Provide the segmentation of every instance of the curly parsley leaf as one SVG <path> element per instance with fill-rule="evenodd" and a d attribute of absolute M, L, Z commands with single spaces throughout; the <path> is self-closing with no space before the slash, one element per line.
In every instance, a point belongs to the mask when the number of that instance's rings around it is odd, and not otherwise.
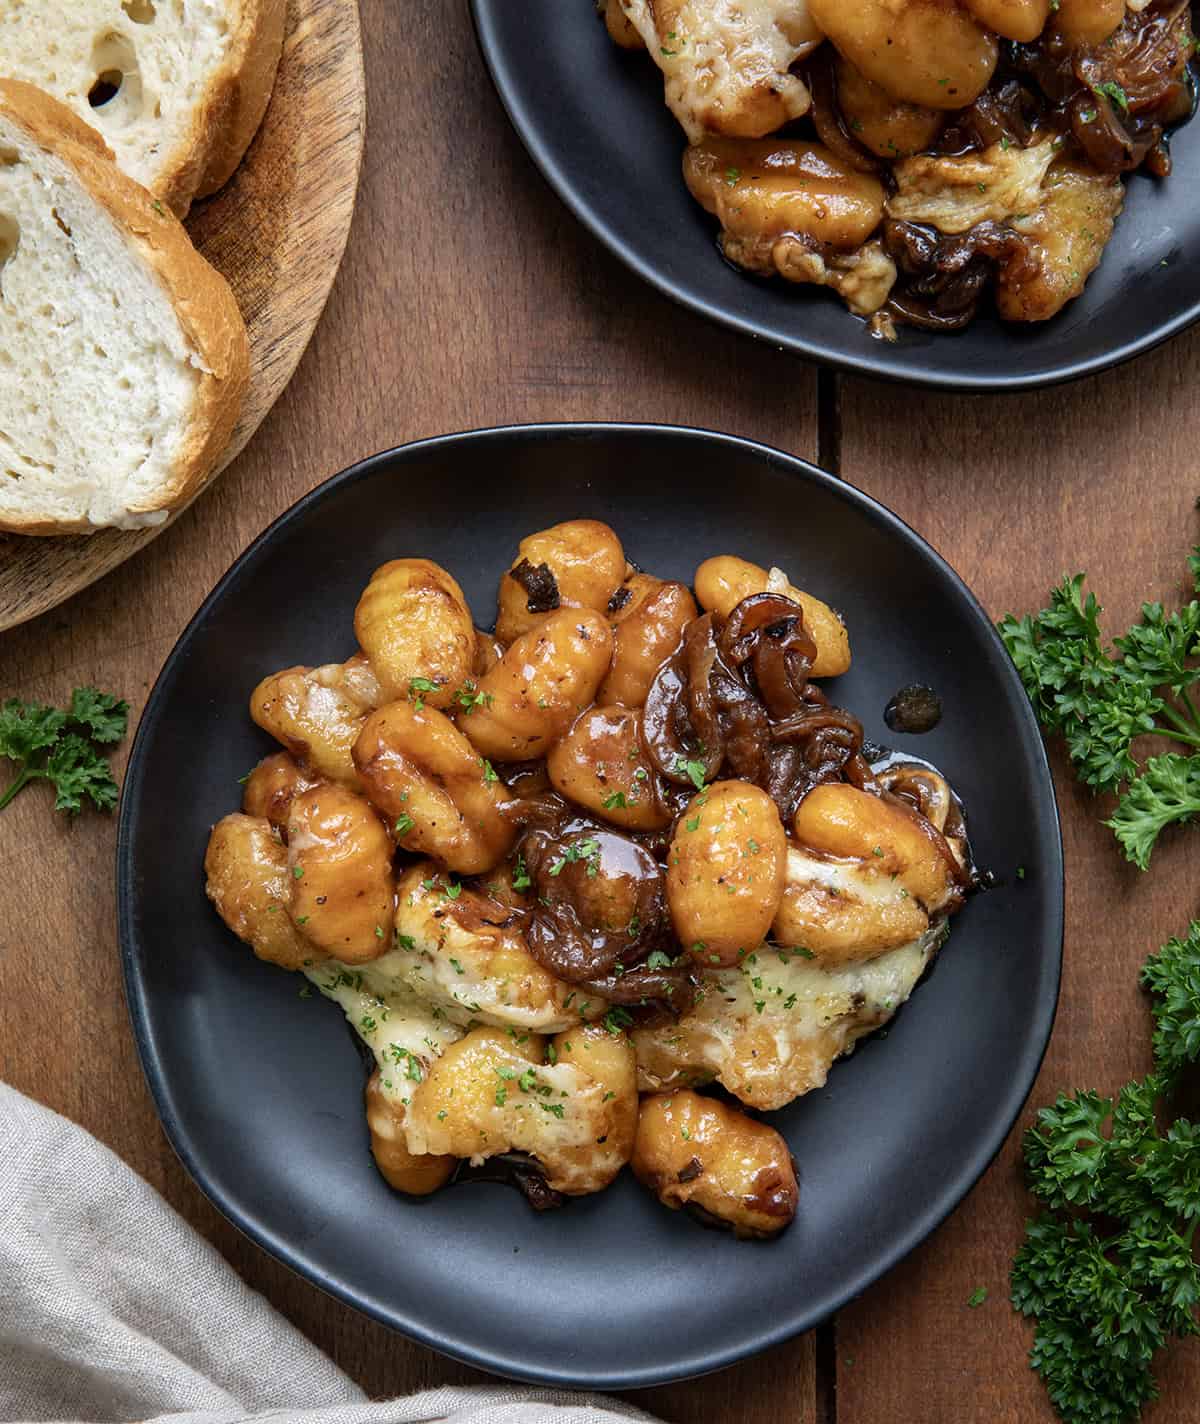
<path fill-rule="evenodd" d="M 1130 782 L 1128 789 L 1119 801 L 1113 816 L 1104 823 L 1113 831 L 1127 858 L 1144 870 L 1148 869 L 1153 848 L 1161 831 L 1170 824 L 1189 822 L 1200 810 L 1200 755 L 1183 756 L 1174 752 L 1148 759 L 1143 771 Z"/>
<path fill-rule="evenodd" d="M 1030 1364 L 1042 1377 L 1057 1413 L 1069 1424 L 1133 1421 L 1158 1393 L 1152 1367 L 1155 1356 L 1172 1338 L 1200 1334 L 1200 1270 L 1193 1253 L 1193 1236 L 1200 1217 L 1200 1127 L 1180 1117 L 1160 1130 L 1169 1091 L 1181 1069 L 1200 1060 L 1200 923 L 1192 923 L 1185 938 L 1168 942 L 1143 968 L 1142 981 L 1154 997 L 1156 1073 L 1126 1084 L 1114 1101 L 1091 1091 L 1062 1096 L 1039 1114 L 1023 1143 L 1029 1187 L 1048 1209 L 1026 1227 L 1025 1241 L 1015 1257 L 1011 1277 L 1011 1303 L 1023 1314 L 1037 1319 Z"/>
<path fill-rule="evenodd" d="M 1200 924 L 1193 923 L 1185 939 L 1171 939 L 1146 961 L 1141 973 L 1141 982 L 1154 996 L 1153 1010 L 1155 1021 L 1153 1045 L 1156 1065 L 1160 1072 L 1173 1079 L 1187 1064 L 1200 1060 Z"/>
<path fill-rule="evenodd" d="M 1114 639 L 1114 645 L 1122 654 L 1120 670 L 1124 677 L 1138 680 L 1145 686 L 1168 689 L 1179 694 L 1200 679 L 1200 668 L 1188 664 L 1200 651 L 1200 604 L 1194 601 L 1174 613 L 1167 615 L 1160 603 L 1143 605 L 1142 619 L 1122 638 Z"/>
<path fill-rule="evenodd" d="M 128 704 L 113 695 L 88 687 L 74 689 L 68 715 L 70 721 L 86 731 L 93 741 L 103 744 L 115 743 L 126 735 L 128 717 Z"/>
<path fill-rule="evenodd" d="M 0 708 L 0 754 L 18 763 L 28 762 L 38 751 L 52 746 L 65 725 L 66 713 L 60 710 L 35 703 L 23 703 L 16 699 L 9 699 Z"/>
<path fill-rule="evenodd" d="M 69 708 L 62 709 L 10 699 L 0 705 L 0 756 L 14 762 L 16 775 L 0 795 L 0 810 L 9 804 L 22 788 L 38 779 L 48 780 L 55 787 L 55 810 L 78 815 L 87 799 L 97 810 L 111 811 L 116 806 L 119 790 L 108 763 L 105 747 L 123 737 L 127 727 L 128 705 L 114 696 L 85 686 L 74 690 Z"/>
<path fill-rule="evenodd" d="M 1200 809 L 1200 716 L 1189 692 L 1200 680 L 1200 600 L 1167 614 L 1161 602 L 1144 604 L 1139 621 L 1107 649 L 1100 629 L 1101 608 L 1093 593 L 1084 593 L 1084 575 L 1077 573 L 1052 590 L 1048 607 L 1019 619 L 1007 614 L 997 625 L 1044 730 L 1062 736 L 1079 779 L 1095 792 L 1116 794 L 1120 801 L 1108 824 L 1129 860 L 1146 870 L 1157 837 L 1167 825 L 1188 820 Z M 1138 737 L 1162 735 L 1189 749 L 1141 761 L 1135 747 Z M 1200 545 L 1188 560 L 1200 590 Z"/>

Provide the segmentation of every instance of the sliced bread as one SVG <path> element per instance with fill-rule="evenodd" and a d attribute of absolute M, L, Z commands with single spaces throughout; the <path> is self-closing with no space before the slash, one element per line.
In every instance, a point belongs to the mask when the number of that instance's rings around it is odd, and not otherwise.
<path fill-rule="evenodd" d="M 161 522 L 201 488 L 231 436 L 248 379 L 248 342 L 235 299 L 224 281 L 193 248 L 183 227 L 164 204 L 119 171 L 100 137 L 62 105 L 27 84 L 0 80 L 0 530 L 46 535 L 88 531 L 103 526 L 134 527 Z"/>
<path fill-rule="evenodd" d="M 282 45 L 286 0 L 0 0 L 0 75 L 31 82 L 63 102 L 104 137 L 122 169 L 183 217 L 192 199 L 213 192 L 229 178 L 257 130 L 270 95 Z"/>

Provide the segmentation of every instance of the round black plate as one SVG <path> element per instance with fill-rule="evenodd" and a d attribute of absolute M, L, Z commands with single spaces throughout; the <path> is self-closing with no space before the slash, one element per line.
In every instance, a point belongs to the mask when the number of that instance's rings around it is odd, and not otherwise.
<path fill-rule="evenodd" d="M 608 1389 L 650 1384 L 713 1369 L 814 1325 L 895 1264 L 956 1206 L 999 1149 L 1033 1082 L 1055 1014 L 1062 939 L 1061 849 L 1052 787 L 1037 728 L 1015 672 L 986 617 L 957 576 L 901 521 L 850 487 L 794 459 L 739 439 L 671 428 L 597 425 L 514 428 L 434 439 L 372 458 L 325 483 L 279 519 L 232 567 L 185 631 L 158 680 L 139 728 L 126 780 L 118 853 L 119 916 L 127 996 L 142 1061 L 169 1139 L 203 1190 L 246 1233 L 323 1288 L 424 1343 L 499 1374 Z M 783 568 L 846 615 L 856 660 L 833 694 L 862 717 L 868 737 L 887 742 L 883 708 L 897 687 L 922 680 L 941 692 L 946 713 L 934 734 L 890 740 L 941 764 L 965 799 L 978 856 L 1003 882 L 967 905 L 934 972 L 890 1029 L 833 1070 L 830 1086 L 774 1116 L 800 1165 L 801 1203 L 796 1223 L 774 1244 L 741 1244 L 665 1210 L 626 1173 L 611 1190 L 538 1217 L 507 1187 L 476 1183 L 417 1202 L 393 1195 L 373 1168 L 363 1116 L 361 1060 L 335 1005 L 297 997 L 301 980 L 260 962 L 221 925 L 202 893 L 202 859 L 210 825 L 239 803 L 238 778 L 274 745 L 248 720 L 248 693 L 263 675 L 284 665 L 341 659 L 353 651 L 352 609 L 373 568 L 393 556 L 423 555 L 445 564 L 461 581 L 480 622 L 492 621 L 497 581 L 523 534 L 575 515 L 610 521 L 632 559 L 658 574 L 688 581 L 701 558 L 730 550 Z"/>
<path fill-rule="evenodd" d="M 685 137 L 663 102 L 661 75 L 646 54 L 621 52 L 608 38 L 592 0 L 471 0 L 478 38 L 501 99 L 523 143 L 551 185 L 576 216 L 628 266 L 670 298 L 702 314 L 771 344 L 860 373 L 948 389 L 1012 391 L 1072 379 L 1108 368 L 1154 346 L 1200 317 L 1200 216 L 1192 195 L 1200 184 L 1200 120 L 1179 132 L 1173 147 L 1175 174 L 1164 184 L 1136 174 L 1128 183 L 1125 213 L 1085 294 L 1049 324 L 1004 324 L 988 313 L 961 334 L 941 336 L 902 328 L 897 344 L 881 342 L 830 293 L 747 277 L 724 262 L 716 247 L 716 224 L 688 194 L 680 174 Z"/>

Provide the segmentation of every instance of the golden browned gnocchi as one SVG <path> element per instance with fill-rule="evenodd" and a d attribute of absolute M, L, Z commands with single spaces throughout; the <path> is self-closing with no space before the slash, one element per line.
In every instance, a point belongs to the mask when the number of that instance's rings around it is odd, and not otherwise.
<path fill-rule="evenodd" d="M 249 816 L 266 819 L 276 830 L 285 830 L 292 800 L 299 794 L 318 784 L 286 751 L 270 755 L 259 762 L 246 779 L 243 792 L 243 811 Z"/>
<path fill-rule="evenodd" d="M 223 818 L 212 830 L 205 855 L 206 893 L 226 925 L 253 949 L 257 956 L 287 969 L 296 969 L 320 956 L 320 951 L 297 930 L 288 914 L 292 878 L 289 872 L 287 850 L 266 818 L 234 813 Z"/>
<path fill-rule="evenodd" d="M 729 554 L 704 560 L 695 573 L 696 598 L 703 608 L 728 616 L 737 604 L 754 594 L 768 591 L 781 593 L 801 606 L 806 628 L 816 645 L 816 655 L 811 671 L 813 677 L 829 677 L 841 675 L 850 668 L 851 656 L 848 632 L 839 615 L 825 603 L 791 584 L 779 569 L 766 570 L 751 562 Z"/>
<path fill-rule="evenodd" d="M 505 647 L 541 623 L 552 611 L 562 608 L 582 608 L 604 613 L 622 581 L 626 566 L 622 545 L 611 527 L 599 521 L 583 519 L 564 522 L 524 538 L 512 567 L 500 580 L 496 637 Z"/>
<path fill-rule="evenodd" d="M 515 827 L 502 814 L 507 794 L 496 772 L 446 715 L 417 701 L 396 701 L 369 715 L 351 750 L 368 798 L 391 826 L 393 835 L 407 850 L 436 856 L 451 871 L 469 875 L 489 870 L 503 859 L 515 838 Z"/>
<path fill-rule="evenodd" d="M 959 0 L 907 0 L 899 5 L 893 0 L 810 0 L 814 18 L 836 49 L 860 71 L 895 98 L 934 109 L 955 110 L 969 106 L 986 87 L 997 65 L 999 48 L 996 36 L 984 28 Z"/>
<path fill-rule="evenodd" d="M 312 776 L 354 787 L 359 783 L 350 750 L 366 718 L 366 710 L 344 685 L 340 664 L 319 668 L 292 667 L 265 678 L 255 689 L 249 702 L 252 720 L 277 739 Z"/>
<path fill-rule="evenodd" d="M 789 1224 L 796 1213 L 799 1191 L 788 1147 L 777 1131 L 716 1100 L 683 1090 L 644 1098 L 641 1106 L 632 1161 L 633 1173 L 672 1210 L 688 1209 L 705 1221 L 731 1228 L 740 1237 L 763 1237 L 776 1234 Z"/>
<path fill-rule="evenodd" d="M 678 939 L 698 963 L 723 966 L 735 964 L 760 945 L 777 913 L 785 882 L 786 839 L 776 804 L 762 789 L 741 781 L 721 781 L 694 796 L 680 817 L 668 854 L 667 892 L 672 920 Z"/>
<path fill-rule="evenodd" d="M 835 65 L 838 104 L 843 118 L 861 144 L 878 158 L 893 159 L 909 156 L 930 147 L 940 133 L 945 122 L 945 111 L 909 103 L 894 96 L 839 55 Z"/>
<path fill-rule="evenodd" d="M 463 731 L 482 755 L 500 763 L 534 759 L 544 756 L 592 700 L 610 665 L 613 639 L 605 618 L 587 609 L 559 609 L 512 643 L 498 664 L 479 681 L 477 697 L 481 700 L 470 718 L 463 721 Z"/>
<path fill-rule="evenodd" d="M 287 859 L 290 882 L 290 912 L 294 924 L 312 945 L 348 964 L 359 964 L 378 957 L 390 946 L 394 919 L 392 859 L 392 843 L 378 816 L 362 797 L 330 783 L 302 793 L 292 801 L 289 813 Z"/>
<path fill-rule="evenodd" d="M 878 178 L 848 166 L 823 145 L 797 140 L 708 138 L 688 149 L 684 159 L 684 179 L 693 197 L 722 223 L 724 254 L 739 265 L 771 275 L 774 245 L 793 236 L 835 249 L 850 250 L 862 246 L 879 225 L 884 215 L 885 192 Z"/>
<path fill-rule="evenodd" d="M 799 805 L 793 824 L 794 843 L 788 848 L 784 890 L 774 922 L 775 939 L 781 944 L 802 947 L 820 963 L 832 966 L 873 957 L 921 938 L 934 918 L 958 894 L 962 869 L 944 837 L 931 822 L 898 800 L 888 800 L 844 784 L 817 786 Z"/>
<path fill-rule="evenodd" d="M 472 674 L 476 656 L 476 633 L 469 609 L 458 582 L 440 566 L 426 559 L 407 558 L 390 561 L 375 571 L 354 612 L 355 634 L 385 694 L 392 698 L 419 697 L 435 707 L 448 707 Z"/>
<path fill-rule="evenodd" d="M 626 1163 L 633 1143 L 628 1128 L 630 1110 L 636 1106 L 636 1084 L 632 1066 L 632 1046 L 626 1045 L 626 1063 L 602 1060 L 578 1062 L 573 1053 L 547 1058 L 545 1040 L 531 1034 L 521 1041 L 493 1028 L 476 1028 L 437 1059 L 424 1081 L 414 1090 L 406 1121 L 408 1144 L 480 1163 L 498 1154 L 515 1150 L 527 1153 L 542 1166 L 549 1189 L 571 1196 L 603 1190 Z"/>
<path fill-rule="evenodd" d="M 898 325 L 950 332 L 970 323 L 992 293 L 1004 321 L 1047 321 L 1082 293 L 1111 236 L 1126 174 L 1140 169 L 1161 180 L 1171 174 L 1170 132 L 1193 117 L 1191 5 L 1162 0 L 754 0 L 622 0 L 604 7 L 609 35 L 622 48 L 642 47 L 662 74 L 665 100 L 687 137 L 683 163 L 685 186 L 718 225 L 720 250 L 731 263 L 759 276 L 831 289 L 867 324 L 865 334 L 896 341 Z M 1054 182 L 1038 150 L 1052 154 L 1067 192 L 1055 201 Z M 920 178 L 916 204 L 907 165 L 916 162 Z"/>
<path fill-rule="evenodd" d="M 642 707 L 657 669 L 680 645 L 685 627 L 697 614 L 696 601 L 686 586 L 677 582 L 662 581 L 642 572 L 627 579 L 612 601 L 616 610 L 613 614 L 614 647 L 610 669 L 597 694 L 597 702 L 632 708 Z"/>
<path fill-rule="evenodd" d="M 392 1188 L 408 1195 L 423 1196 L 438 1190 L 449 1180 L 458 1166 L 458 1159 L 450 1155 L 414 1154 L 408 1150 L 404 1131 L 405 1109 L 384 1091 L 382 1071 L 376 1068 L 369 1079 L 365 1092 L 365 1106 L 373 1156 L 380 1173 Z"/>
<path fill-rule="evenodd" d="M 546 762 L 550 782 L 566 799 L 614 825 L 639 832 L 666 828 L 672 820 L 670 808 L 660 797 L 657 773 L 641 745 L 641 714 L 622 706 L 608 706 L 598 703 L 583 714 L 549 752 Z"/>
<path fill-rule="evenodd" d="M 664 1204 L 751 1237 L 777 1234 L 796 1212 L 796 1174 L 780 1134 L 703 1092 L 715 1082 L 747 1107 L 770 1112 L 823 1085 L 834 1061 L 893 1015 L 917 985 L 972 883 L 963 813 L 946 778 L 930 765 L 883 756 L 813 679 L 847 671 L 849 634 L 834 609 L 783 574 L 728 554 L 704 560 L 689 586 L 636 568 L 609 526 L 576 519 L 529 536 L 501 583 L 501 637 L 479 629 L 453 575 L 423 558 L 400 559 L 375 570 L 354 614 L 362 650 L 344 662 L 272 673 L 253 693 L 252 718 L 287 748 L 264 757 L 245 779 L 242 808 L 214 826 L 205 859 L 207 893 L 221 919 L 262 958 L 299 972 L 343 1012 L 372 1062 L 364 1097 L 372 1158 L 395 1191 L 419 1197 L 472 1177 L 509 1180 L 540 1210 L 607 1187 L 626 1165 Z"/>

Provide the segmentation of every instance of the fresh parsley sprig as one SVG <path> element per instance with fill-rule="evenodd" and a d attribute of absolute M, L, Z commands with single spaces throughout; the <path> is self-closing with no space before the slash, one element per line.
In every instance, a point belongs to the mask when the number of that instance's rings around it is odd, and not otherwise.
<path fill-rule="evenodd" d="M 99 810 L 111 811 L 117 802 L 119 788 L 111 772 L 106 748 L 126 735 L 128 712 L 127 702 L 89 687 L 75 688 L 68 708 L 56 708 L 12 698 L 0 705 L 0 757 L 13 761 L 17 773 L 0 794 L 0 811 L 26 786 L 38 779 L 50 780 L 56 791 L 54 809 L 73 815 L 80 813 L 85 797 Z"/>
<path fill-rule="evenodd" d="M 1060 1096 L 1025 1135 L 1024 1154 L 1029 1188 L 1047 1209 L 1026 1227 L 1025 1241 L 1015 1259 L 1011 1279 L 1013 1306 L 1037 1323 L 1030 1365 L 1042 1375 L 1055 1410 L 1067 1424 L 1116 1424 L 1139 1417 L 1142 1405 L 1158 1397 L 1152 1361 L 1171 1338 L 1200 1334 L 1200 1270 L 1192 1251 L 1200 1212 L 1200 1126 L 1180 1117 L 1159 1127 L 1181 1074 L 1200 1059 L 1200 922 L 1193 922 L 1185 939 L 1169 941 L 1143 968 L 1142 981 L 1153 997 L 1155 1069 L 1147 1078 L 1127 1083 L 1114 1101 L 1092 1091 Z"/>
<path fill-rule="evenodd" d="M 1200 717 L 1192 690 L 1200 680 L 1200 603 L 1195 600 L 1169 614 L 1160 603 L 1144 603 L 1140 621 L 1106 649 L 1099 625 L 1100 606 L 1092 593 L 1083 594 L 1084 574 L 1075 574 L 1052 591 L 1048 608 L 1019 619 L 1007 614 L 998 627 L 1044 729 L 1062 736 L 1079 778 L 1096 792 L 1118 795 L 1116 808 L 1108 824 L 1128 859 L 1146 870 L 1158 836 L 1169 824 L 1187 822 L 1200 812 Z M 1168 738 L 1185 750 L 1168 751 L 1140 762 L 1134 748 L 1137 738 L 1152 734 Z M 1188 560 L 1200 590 L 1200 546 Z"/>

